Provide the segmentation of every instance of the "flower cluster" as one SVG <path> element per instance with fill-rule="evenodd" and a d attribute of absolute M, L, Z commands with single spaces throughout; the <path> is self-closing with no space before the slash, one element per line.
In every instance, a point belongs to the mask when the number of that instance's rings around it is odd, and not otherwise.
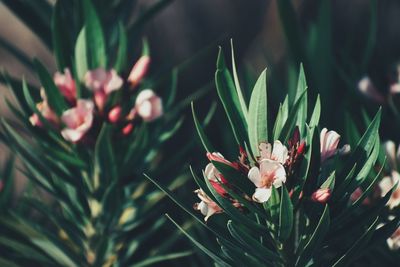
<path fill-rule="evenodd" d="M 250 167 L 247 157 L 247 153 L 241 148 L 238 162 L 231 162 L 227 160 L 219 153 L 215 152 L 206 154 L 210 162 L 205 169 L 204 174 L 217 193 L 222 196 L 230 200 L 233 205 L 238 208 L 242 208 L 238 201 L 231 197 L 224 188 L 228 188 L 234 190 L 228 181 L 214 165 L 213 162 L 217 162 L 222 163 L 241 173 L 245 174 L 248 178 L 255 186 L 255 190 L 251 198 L 243 193 L 243 198 L 259 203 L 267 202 L 271 196 L 272 192 L 272 187 L 278 188 L 287 183 L 288 177 L 293 175 L 297 171 L 296 167 L 301 161 L 306 149 L 306 143 L 301 140 L 298 128 L 296 127 L 292 137 L 288 142 L 288 147 L 284 145 L 281 141 L 277 140 L 272 143 L 259 143 L 259 156 L 256 158 L 254 166 Z M 320 138 L 320 144 L 321 164 L 332 158 L 334 155 L 348 153 L 350 149 L 349 145 L 346 145 L 342 148 L 338 148 L 340 139 L 340 135 L 334 131 L 329 131 L 325 128 L 321 131 Z M 223 212 L 222 208 L 216 203 L 201 189 L 197 189 L 195 192 L 202 202 L 195 204 L 194 208 L 202 213 L 207 221 L 211 215 Z M 332 194 L 329 188 L 322 188 L 315 191 L 310 197 L 313 202 L 326 203 Z"/>
<path fill-rule="evenodd" d="M 88 94 L 79 94 L 87 96 L 90 98 L 84 98 L 78 97 L 77 83 L 78 81 L 73 78 L 69 69 L 65 69 L 63 74 L 58 72 L 54 74 L 54 83 L 70 107 L 58 116 L 51 106 L 43 89 L 41 91 L 42 101 L 36 105 L 40 114 L 34 114 L 30 117 L 30 121 L 33 126 L 43 127 L 44 123 L 43 119 L 58 129 L 65 140 L 76 143 L 83 139 L 91 130 L 96 121 L 101 120 L 106 120 L 121 127 L 121 134 L 126 135 L 131 133 L 135 124 L 141 121 L 150 122 L 162 116 L 163 112 L 162 100 L 150 89 L 146 89 L 142 90 L 137 94 L 134 106 L 129 106 L 129 101 L 125 101 L 126 97 L 114 97 L 117 92 L 121 94 L 134 95 L 135 90 L 144 78 L 149 68 L 150 60 L 149 56 L 142 56 L 133 67 L 128 77 L 126 82 L 117 73 L 114 69 L 108 70 L 101 68 L 90 70 L 85 74 L 83 82 Z"/>

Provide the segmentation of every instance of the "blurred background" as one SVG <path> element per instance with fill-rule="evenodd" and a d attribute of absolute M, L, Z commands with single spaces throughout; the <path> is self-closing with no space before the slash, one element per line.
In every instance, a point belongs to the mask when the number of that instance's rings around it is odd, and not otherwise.
<path fill-rule="evenodd" d="M 203 0 L 199 1 L 169 0 L 165 1 L 147 0 L 134 1 L 123 11 L 112 8 L 112 1 L 99 0 L 94 1 L 105 25 L 120 15 L 129 24 L 134 25 L 127 38 L 139 41 L 144 35 L 149 41 L 153 63 L 151 73 L 155 77 L 160 77 L 173 68 L 179 68 L 178 89 L 178 99 L 184 99 L 202 88 L 207 92 L 195 100 L 197 113 L 203 118 L 217 99 L 213 83 L 218 45 L 223 46 L 227 62 L 230 67 L 230 41 L 232 37 L 242 87 L 248 94 L 259 74 L 266 66 L 269 70 L 268 91 L 269 96 L 270 116 L 273 117 L 284 97 L 297 84 L 297 75 L 300 63 L 304 64 L 312 104 L 320 93 L 322 102 L 322 125 L 340 132 L 345 140 L 351 139 L 344 130 L 348 126 L 365 129 L 366 121 L 378 110 L 379 106 L 383 106 L 382 139 L 390 139 L 399 142 L 400 121 L 397 116 L 398 96 L 391 88 L 399 82 L 398 64 L 400 56 L 400 29 L 397 25 L 400 21 L 400 2 L 396 0 L 336 0 L 255 0 L 251 1 L 237 0 Z M 40 86 L 31 69 L 17 57 L 21 53 L 29 58 L 36 57 L 45 63 L 51 73 L 56 71 L 55 61 L 43 37 L 33 33 L 21 18 L 30 14 L 28 9 L 18 14 L 13 11 L 13 3 L 26 1 L 1 0 L 0 5 L 0 66 L 14 77 L 26 77 L 31 84 Z M 220 104 L 217 111 L 206 131 L 217 149 L 224 151 L 229 159 L 237 154 L 237 147 L 231 147 L 233 137 Z M 184 127 L 178 134 L 183 137 L 169 144 L 172 150 L 188 140 L 193 140 L 194 130 L 190 109 L 186 108 L 182 113 L 186 117 Z M 191 152 L 187 162 L 193 165 L 206 166 L 206 156 L 200 144 Z M 136 21 L 140 22 L 142 11 L 152 9 L 151 19 L 146 19 L 138 28 Z M 47 30 L 50 17 L 45 11 L 37 19 Z M 141 47 L 132 47 L 132 65 Z M 10 114 L 3 102 L 0 111 L 6 117 Z M 10 92 L 1 86 L 2 99 Z M 23 182 L 18 182 L 17 191 L 22 191 Z M 12 53 L 11 45 L 18 49 L 18 53 Z M 7 153 L 4 147 L 0 156 L 4 157 Z M 113 30 L 109 28 L 108 35 L 113 36 Z"/>

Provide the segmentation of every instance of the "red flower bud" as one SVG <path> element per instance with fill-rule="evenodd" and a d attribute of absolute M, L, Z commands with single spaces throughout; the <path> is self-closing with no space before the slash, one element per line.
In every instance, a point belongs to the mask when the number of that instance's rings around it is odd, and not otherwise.
<path fill-rule="evenodd" d="M 328 188 L 324 189 L 319 189 L 312 194 L 311 198 L 314 202 L 318 202 L 324 204 L 330 199 L 331 195 L 331 190 Z"/>
<path fill-rule="evenodd" d="M 111 123 L 115 123 L 118 122 L 121 116 L 122 108 L 119 106 L 114 106 L 116 107 L 112 108 L 108 114 L 108 118 Z"/>
<path fill-rule="evenodd" d="M 304 154 L 306 145 L 304 141 L 302 142 L 301 142 L 297 150 L 297 155 L 299 155 Z"/>
<path fill-rule="evenodd" d="M 132 123 L 130 123 L 126 125 L 122 130 L 123 135 L 127 136 L 128 135 L 131 133 L 134 127 Z"/>

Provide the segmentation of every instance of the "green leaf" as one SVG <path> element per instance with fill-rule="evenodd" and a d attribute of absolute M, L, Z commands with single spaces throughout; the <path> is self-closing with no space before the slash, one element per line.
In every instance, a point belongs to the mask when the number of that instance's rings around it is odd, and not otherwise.
<path fill-rule="evenodd" d="M 312 127 L 317 127 L 319 123 L 321 110 L 320 96 L 318 94 L 317 98 L 312 115 L 310 120 L 309 125 L 312 129 Z"/>
<path fill-rule="evenodd" d="M 322 189 L 328 189 L 333 190 L 335 185 L 335 171 L 330 174 L 330 175 L 320 187 Z"/>
<path fill-rule="evenodd" d="M 294 129 L 296 125 L 296 119 L 298 115 L 300 106 L 303 102 L 303 98 L 306 97 L 306 90 L 297 100 L 291 109 L 287 119 L 282 129 L 279 140 L 283 143 L 285 143 L 289 138 L 293 132 Z"/>
<path fill-rule="evenodd" d="M 166 213 L 167 218 L 187 237 L 201 250 L 216 262 L 218 265 L 223 266 L 229 267 L 231 265 L 229 264 L 228 264 L 220 257 L 208 249 L 194 238 L 189 234 L 177 223 L 167 214 Z"/>
<path fill-rule="evenodd" d="M 251 149 L 254 157 L 259 156 L 259 142 L 268 142 L 268 131 L 267 108 L 267 97 L 266 70 L 264 70 L 259 77 L 254 87 L 252 92 L 249 106 L 248 127 L 248 132 Z"/>
<path fill-rule="evenodd" d="M 283 126 L 287 119 L 289 111 L 288 98 L 288 96 L 286 96 L 284 101 L 283 104 L 280 105 L 276 119 L 274 125 L 273 131 L 273 135 L 272 140 L 278 140 L 282 130 Z"/>
<path fill-rule="evenodd" d="M 306 119 L 307 119 L 307 110 L 308 112 L 307 105 L 307 96 L 303 97 L 301 96 L 307 91 L 307 85 L 306 78 L 304 73 L 303 64 L 301 64 L 300 67 L 298 82 L 296 94 L 295 99 L 295 101 L 297 101 L 302 97 L 302 100 L 300 106 L 299 104 L 299 109 L 297 114 L 297 118 L 296 125 L 299 126 L 300 134 L 304 135 Z"/>
<path fill-rule="evenodd" d="M 115 159 L 111 140 L 112 130 L 112 126 L 104 123 L 97 140 L 95 150 L 95 155 L 94 188 L 97 188 L 101 183 L 102 185 L 105 181 L 107 185 L 118 178 L 117 163 Z M 100 184 L 96 183 L 100 182 Z"/>
<path fill-rule="evenodd" d="M 75 58 L 76 72 L 78 77 L 81 81 L 83 80 L 85 75 L 89 68 L 88 58 L 87 53 L 86 32 L 86 27 L 83 27 L 78 36 L 75 46 Z"/>
<path fill-rule="evenodd" d="M 217 91 L 220 99 L 222 103 L 234 134 L 236 140 L 238 145 L 243 145 L 247 140 L 246 135 L 247 137 L 246 128 L 247 124 L 241 107 L 239 101 L 238 95 L 232 78 L 230 73 L 225 64 L 223 53 L 220 47 L 217 60 L 217 69 L 215 75 L 215 79 Z"/>
<path fill-rule="evenodd" d="M 104 35 L 101 24 L 100 19 L 91 1 L 92 0 L 83 0 L 83 6 L 85 21 L 85 25 L 86 51 L 89 69 L 94 69 L 99 67 L 106 68 L 107 61 L 106 51 L 106 47 Z"/>
<path fill-rule="evenodd" d="M 45 68 L 39 61 L 35 59 L 34 62 L 39 78 L 46 93 L 47 98 L 50 106 L 58 116 L 61 116 L 64 110 L 68 109 L 68 106 L 64 98 L 59 90 L 55 84 L 52 78 Z"/>
<path fill-rule="evenodd" d="M 281 242 L 282 242 L 288 239 L 292 231 L 293 225 L 293 206 L 289 195 L 287 191 L 286 186 L 282 186 L 281 195 L 280 207 L 279 212 L 279 221 L 278 236 Z"/>
<path fill-rule="evenodd" d="M 278 254 L 267 248 L 261 244 L 259 240 L 256 239 L 246 232 L 241 229 L 239 225 L 231 220 L 228 220 L 227 227 L 231 235 L 239 242 L 244 246 L 247 252 L 252 254 L 265 263 L 273 265 L 273 262 L 280 262 L 282 261 Z"/>
<path fill-rule="evenodd" d="M 369 227 L 365 232 L 350 248 L 345 254 L 332 265 L 334 267 L 345 266 L 349 266 L 349 265 L 357 254 L 361 252 L 366 244 L 371 238 L 376 228 L 379 223 L 379 218 L 378 216 L 375 220 Z"/>
<path fill-rule="evenodd" d="M 239 80 L 236 67 L 234 50 L 233 41 L 231 38 L 231 53 L 232 65 L 233 77 L 235 85 L 242 112 L 246 121 L 248 121 L 248 111 L 245 99 L 244 98 L 243 93 L 241 89 Z"/>
<path fill-rule="evenodd" d="M 313 232 L 311 236 L 307 240 L 303 250 L 297 252 L 298 256 L 295 266 L 305 266 L 310 259 L 312 258 L 313 254 L 317 252 L 317 249 L 321 244 L 323 240 L 329 229 L 330 221 L 329 212 L 329 208 L 326 204 L 320 219 Z"/>
<path fill-rule="evenodd" d="M 118 33 L 119 31 L 119 44 L 117 56 L 116 61 L 114 65 L 114 68 L 116 71 L 118 73 L 124 70 L 126 66 L 127 62 L 127 44 L 128 46 L 126 33 L 123 25 L 122 22 L 119 22 Z"/>
<path fill-rule="evenodd" d="M 191 105 L 193 118 L 197 132 L 204 147 L 207 152 L 214 152 L 214 150 L 210 142 L 205 134 L 203 129 L 198 119 L 194 109 L 194 105 L 192 101 Z"/>

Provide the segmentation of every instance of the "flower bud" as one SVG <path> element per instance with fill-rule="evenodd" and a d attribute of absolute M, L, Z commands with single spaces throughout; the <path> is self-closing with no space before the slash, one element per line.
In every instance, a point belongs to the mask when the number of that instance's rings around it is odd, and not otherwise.
<path fill-rule="evenodd" d="M 142 80 L 147 73 L 150 63 L 150 57 L 145 55 L 140 58 L 133 67 L 128 77 L 128 81 L 131 85 L 133 87 L 137 86 Z"/>
<path fill-rule="evenodd" d="M 328 201 L 331 196 L 331 190 L 328 188 L 324 189 L 319 189 L 313 193 L 311 197 L 314 202 L 318 202 L 324 204 Z"/>
<path fill-rule="evenodd" d="M 134 127 L 132 123 L 130 123 L 126 125 L 122 130 L 123 135 L 127 136 L 128 135 L 131 133 Z"/>
<path fill-rule="evenodd" d="M 114 106 L 116 107 L 112 108 L 108 114 L 108 118 L 111 123 L 115 123 L 118 122 L 121 116 L 122 110 L 121 106 Z"/>

